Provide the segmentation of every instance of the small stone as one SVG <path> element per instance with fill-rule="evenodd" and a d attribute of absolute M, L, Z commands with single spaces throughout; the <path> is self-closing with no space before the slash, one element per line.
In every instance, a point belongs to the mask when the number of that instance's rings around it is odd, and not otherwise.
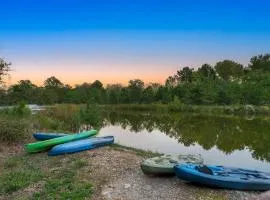
<path fill-rule="evenodd" d="M 147 190 L 151 190 L 153 188 L 149 185 L 146 185 L 145 188 Z"/>
<path fill-rule="evenodd" d="M 124 187 L 126 189 L 130 188 L 132 186 L 129 184 L 125 184 Z"/>
<path fill-rule="evenodd" d="M 108 189 L 102 192 L 102 196 L 107 200 L 113 199 L 112 198 L 111 194 L 113 190 L 112 189 Z"/>

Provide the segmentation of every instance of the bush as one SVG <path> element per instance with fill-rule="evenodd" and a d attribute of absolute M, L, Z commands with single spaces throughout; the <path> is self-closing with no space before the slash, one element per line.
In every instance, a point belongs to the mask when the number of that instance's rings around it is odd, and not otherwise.
<path fill-rule="evenodd" d="M 52 107 L 46 109 L 46 110 L 42 111 L 37 114 L 37 120 L 35 124 L 36 128 L 41 129 L 56 130 L 71 131 L 75 132 L 78 131 L 80 124 L 80 115 L 79 117 L 80 111 L 80 107 L 75 105 L 69 105 L 63 104 L 65 105 L 59 105 Z"/>
<path fill-rule="evenodd" d="M 75 132 L 79 131 L 80 127 L 83 125 L 91 125 L 91 127 L 98 128 L 102 125 L 102 119 L 100 109 L 97 105 L 93 104 L 87 104 L 87 106 L 81 106 L 69 104 L 69 105 L 63 104 L 65 105 L 59 105 L 52 107 L 40 112 L 36 115 L 36 119 L 35 128 L 39 129 L 43 129 L 59 131 L 71 132 Z"/>
<path fill-rule="evenodd" d="M 22 102 L 23 103 L 21 103 L 17 106 L 15 106 L 11 108 L 6 108 L 2 110 L 0 110 L 0 115 L 8 116 L 13 118 L 16 117 L 21 117 L 19 118 L 23 117 L 26 118 L 31 117 L 31 111 L 27 106 L 26 108 L 26 104 Z"/>
<path fill-rule="evenodd" d="M 95 104 L 87 104 L 87 105 L 86 109 L 82 108 L 80 111 L 80 119 L 82 123 L 91 125 L 92 127 L 99 128 L 102 124 L 102 118 L 101 113 L 99 107 Z"/>
<path fill-rule="evenodd" d="M 12 119 L 9 117 L 2 117 L 4 116 L 0 117 L 0 142 L 15 142 L 20 141 L 29 137 L 32 131 L 31 123 L 29 120 L 23 119 L 15 119 L 17 118 Z"/>

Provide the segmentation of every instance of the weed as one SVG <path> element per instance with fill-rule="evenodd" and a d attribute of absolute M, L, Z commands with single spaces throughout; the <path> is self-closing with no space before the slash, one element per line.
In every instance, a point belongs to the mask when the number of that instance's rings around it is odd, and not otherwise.
<path fill-rule="evenodd" d="M 29 120 L 25 119 L 15 119 L 17 118 L 12 119 L 7 117 L 0 117 L 0 142 L 15 142 L 20 141 L 29 137 L 32 130 L 31 122 Z"/>
<path fill-rule="evenodd" d="M 0 194 L 11 193 L 20 189 L 26 187 L 32 183 L 39 181 L 43 176 L 39 170 L 20 170 L 18 171 L 11 171 L 7 173 L 4 173 L 0 178 Z"/>

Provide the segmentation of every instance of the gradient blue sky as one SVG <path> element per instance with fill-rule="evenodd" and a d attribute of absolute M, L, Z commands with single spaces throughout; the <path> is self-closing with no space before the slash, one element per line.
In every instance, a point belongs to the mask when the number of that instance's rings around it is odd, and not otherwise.
<path fill-rule="evenodd" d="M 247 64 L 251 56 L 270 52 L 270 16 L 269 11 L 270 1 L 235 1 L 229 0 L 225 1 L 174 1 L 170 0 L 162 1 L 118 1 L 97 1 L 91 0 L 87 1 L 49 0 L 44 1 L 16 0 L 5 1 L 0 0 L 0 56 L 12 62 L 14 70 L 11 74 L 10 83 L 14 83 L 21 79 L 29 79 L 40 85 L 48 77 L 54 75 L 64 82 L 71 84 L 86 82 L 91 82 L 98 79 L 105 83 L 114 83 L 118 82 L 126 84 L 129 79 L 140 78 L 147 82 L 163 82 L 170 75 L 174 73 L 183 66 L 190 66 L 196 68 L 206 62 L 213 64 L 218 60 L 227 59 L 233 59 L 243 64 Z"/>

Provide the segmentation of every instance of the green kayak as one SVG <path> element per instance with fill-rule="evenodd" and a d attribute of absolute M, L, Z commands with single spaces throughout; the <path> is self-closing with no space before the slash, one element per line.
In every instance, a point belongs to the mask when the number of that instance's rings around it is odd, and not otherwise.
<path fill-rule="evenodd" d="M 203 160 L 201 156 L 197 154 L 195 155 L 184 155 L 179 154 L 175 155 L 165 155 L 147 159 L 142 162 L 141 164 L 141 168 L 144 173 L 148 175 L 166 175 L 170 176 L 171 175 L 175 175 L 174 171 L 174 167 L 176 164 L 187 163 L 202 164 Z"/>
<path fill-rule="evenodd" d="M 93 136 L 97 134 L 97 132 L 96 130 L 92 130 L 90 131 L 82 132 L 78 134 L 74 134 L 61 137 L 56 138 L 43 141 L 27 144 L 25 146 L 26 151 L 30 153 L 40 152 L 51 148 L 52 147 L 56 145 L 65 143 L 77 140 L 83 139 L 88 137 Z"/>

